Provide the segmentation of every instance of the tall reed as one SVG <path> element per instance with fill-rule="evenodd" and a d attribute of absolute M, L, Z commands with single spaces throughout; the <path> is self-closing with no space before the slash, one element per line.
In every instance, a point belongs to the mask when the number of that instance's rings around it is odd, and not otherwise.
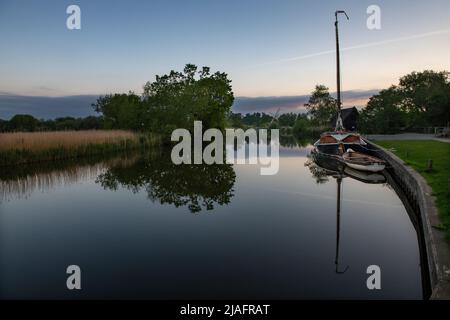
<path fill-rule="evenodd" d="M 149 134 L 142 134 L 121 130 L 89 130 L 85 131 L 69 131 L 47 132 L 30 132 L 0 133 L 0 165 L 13 165 L 17 164 L 75 158 L 85 156 L 97 154 L 104 154 L 116 151 L 132 149 L 153 145 L 158 143 L 158 138 Z"/>

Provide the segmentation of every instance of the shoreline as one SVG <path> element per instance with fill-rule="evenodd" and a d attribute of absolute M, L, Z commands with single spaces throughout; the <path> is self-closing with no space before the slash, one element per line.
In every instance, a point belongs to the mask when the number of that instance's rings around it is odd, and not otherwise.
<path fill-rule="evenodd" d="M 393 167 L 395 175 L 401 186 L 408 195 L 409 200 L 416 202 L 418 210 L 417 214 L 420 221 L 421 231 L 423 238 L 418 241 L 424 241 L 426 251 L 428 266 L 429 277 L 431 288 L 431 294 L 429 298 L 435 300 L 450 300 L 450 247 L 446 239 L 446 232 L 437 227 L 442 224 L 431 188 L 422 176 L 412 168 L 406 165 L 404 161 L 391 152 L 371 141 L 372 146 L 380 151 L 380 156 Z"/>

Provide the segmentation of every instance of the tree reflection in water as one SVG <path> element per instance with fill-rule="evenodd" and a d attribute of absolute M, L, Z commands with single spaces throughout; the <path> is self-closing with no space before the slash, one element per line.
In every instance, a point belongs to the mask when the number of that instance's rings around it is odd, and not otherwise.
<path fill-rule="evenodd" d="M 136 153 L 93 158 L 50 162 L 12 167 L 0 171 L 0 203 L 16 199 L 28 198 L 33 192 L 47 192 L 52 189 L 68 186 L 86 180 L 93 180 L 107 190 L 117 190 L 120 186 L 128 189 L 136 193 L 144 190 L 152 201 L 158 201 L 162 204 L 172 204 L 177 207 L 187 206 L 191 212 L 199 212 L 203 209 L 212 210 L 215 204 L 220 205 L 228 204 L 233 196 L 233 188 L 236 176 L 232 165 L 227 164 L 219 165 L 174 165 L 171 160 L 170 152 L 154 152 L 143 155 Z"/>
<path fill-rule="evenodd" d="M 111 167 L 97 177 L 96 182 L 102 185 L 103 189 L 116 190 L 121 186 L 128 189 L 135 193 L 145 190 L 151 202 L 158 201 L 162 204 L 172 204 L 178 207 L 187 206 L 191 212 L 196 213 L 203 209 L 212 210 L 215 204 L 222 205 L 229 203 L 234 194 L 233 188 L 236 176 L 232 165 L 227 164 L 213 165 L 176 165 L 172 163 L 169 152 L 159 153 L 154 152 L 145 155 L 132 164 L 127 166 L 117 165 Z"/>
<path fill-rule="evenodd" d="M 102 172 L 108 168 L 119 163 L 124 163 L 136 161 L 136 155 L 131 155 L 123 154 L 119 156 L 99 157 L 93 157 L 82 159 L 76 159 L 27 164 L 10 167 L 3 167 L 0 171 L 0 203 L 16 199 L 25 199 L 31 196 L 35 192 L 46 192 L 59 187 L 69 186 L 84 180 L 94 179 Z"/>

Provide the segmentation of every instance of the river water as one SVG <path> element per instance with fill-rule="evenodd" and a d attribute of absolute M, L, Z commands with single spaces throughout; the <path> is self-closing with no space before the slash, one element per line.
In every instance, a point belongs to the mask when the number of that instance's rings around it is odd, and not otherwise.
<path fill-rule="evenodd" d="M 419 299 L 423 298 L 421 261 L 416 228 L 402 202 L 389 182 L 367 183 L 346 175 L 324 174 L 308 158 L 311 147 L 290 146 L 280 148 L 280 167 L 277 175 L 261 176 L 259 165 L 176 166 L 171 163 L 167 152 L 159 151 L 145 154 L 123 155 L 110 158 L 0 169 L 0 298 L 17 299 L 88 299 L 111 298 L 178 299 L 238 299 L 243 298 L 266 299 L 390 299 Z M 81 290 L 68 290 L 66 286 L 66 267 L 77 264 L 81 270 Z M 378 265 L 381 271 L 381 290 L 368 290 L 366 283 L 368 278 L 367 267 Z"/>

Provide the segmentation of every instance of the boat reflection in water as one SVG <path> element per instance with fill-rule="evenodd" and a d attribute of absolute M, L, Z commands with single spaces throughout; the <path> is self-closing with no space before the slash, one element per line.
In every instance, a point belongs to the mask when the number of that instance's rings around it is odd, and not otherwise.
<path fill-rule="evenodd" d="M 422 282 L 422 290 L 424 298 L 430 296 L 430 286 L 428 270 L 428 265 L 423 236 L 417 209 L 410 202 L 406 194 L 397 183 L 394 174 L 387 169 L 376 173 L 356 170 L 347 166 L 342 160 L 340 156 L 318 152 L 313 149 L 309 156 L 308 160 L 305 164 L 315 178 L 317 183 L 321 184 L 329 181 L 330 177 L 336 180 L 337 188 L 336 219 L 336 236 L 335 271 L 338 275 L 344 273 L 349 269 L 349 265 L 341 269 L 339 263 L 341 212 L 342 190 L 342 186 L 344 179 L 350 178 L 368 184 L 383 184 L 388 188 L 393 189 L 402 202 L 413 225 L 416 231 L 418 240 L 421 264 Z"/>
<path fill-rule="evenodd" d="M 339 263 L 340 235 L 342 185 L 343 179 L 347 178 L 351 178 L 365 183 L 374 184 L 386 183 L 386 179 L 384 175 L 380 173 L 372 173 L 355 170 L 345 165 L 338 156 L 326 154 L 319 152 L 315 152 L 311 152 L 311 158 L 305 164 L 310 170 L 313 175 L 316 179 L 317 183 L 321 183 L 328 181 L 328 177 L 332 177 L 336 180 L 337 186 L 336 220 L 336 240 L 335 263 L 335 272 L 338 274 L 344 274 L 349 268 L 349 266 L 345 266 L 344 268 L 340 268 Z"/>

